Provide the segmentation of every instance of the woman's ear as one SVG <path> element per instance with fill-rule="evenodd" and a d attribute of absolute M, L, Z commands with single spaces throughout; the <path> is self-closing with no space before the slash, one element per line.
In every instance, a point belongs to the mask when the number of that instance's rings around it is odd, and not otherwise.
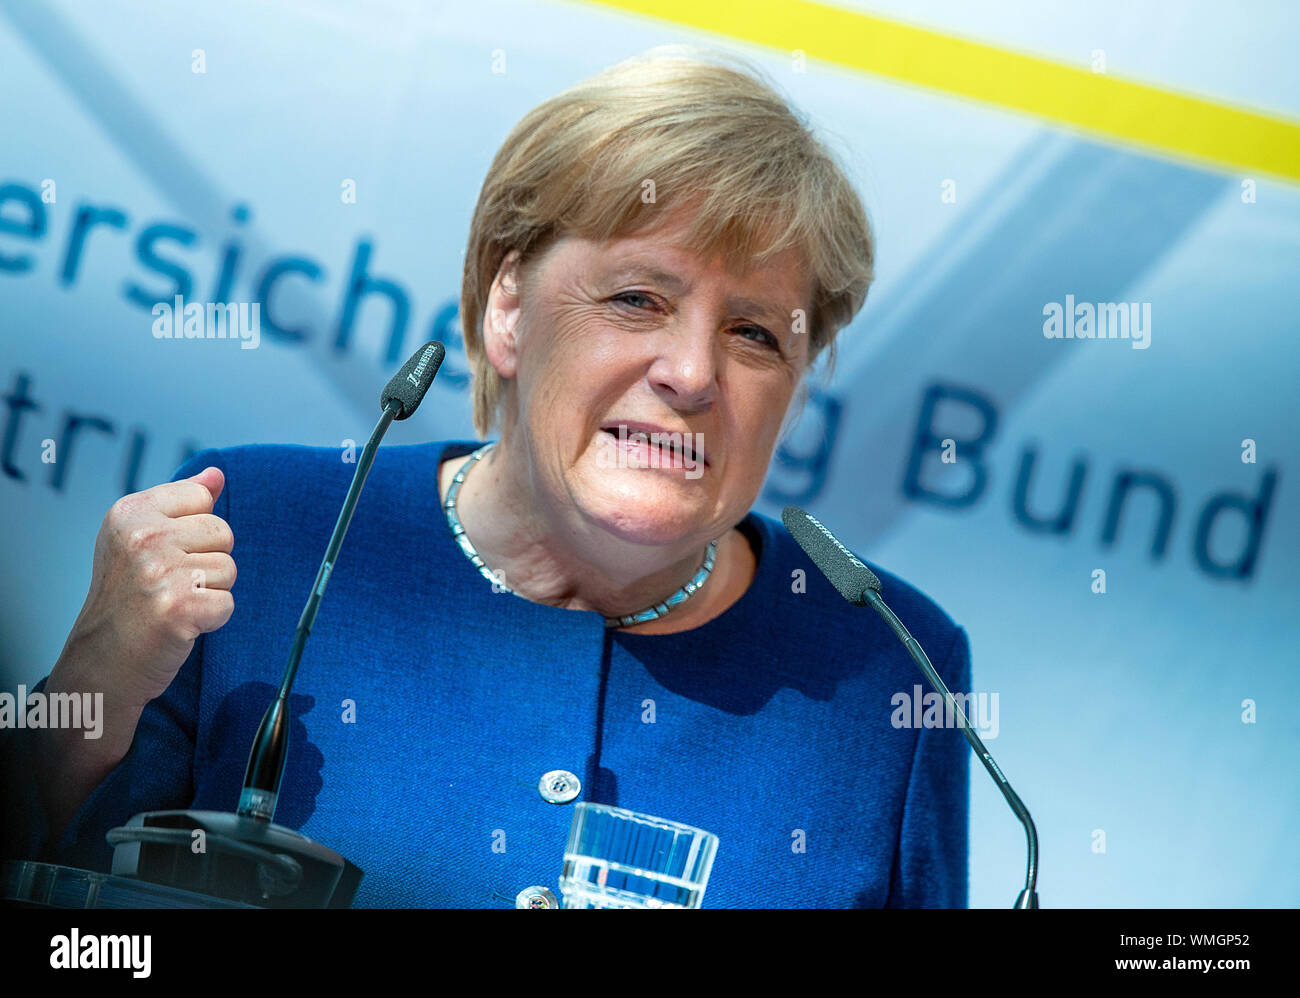
<path fill-rule="evenodd" d="M 482 320 L 482 340 L 487 358 L 501 378 L 514 378 L 518 366 L 517 345 L 517 333 L 521 302 L 519 287 L 520 253 L 513 249 L 504 258 L 490 289 Z"/>

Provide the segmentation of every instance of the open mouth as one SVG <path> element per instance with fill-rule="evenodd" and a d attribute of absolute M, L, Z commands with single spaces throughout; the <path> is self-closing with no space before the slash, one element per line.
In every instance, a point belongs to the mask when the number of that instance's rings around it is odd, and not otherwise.
<path fill-rule="evenodd" d="M 667 466 L 708 466 L 707 456 L 698 455 L 692 441 L 692 434 L 645 430 L 629 427 L 625 423 L 601 427 L 602 431 L 626 446 L 644 446 L 651 451 L 657 450 L 664 458 Z"/>

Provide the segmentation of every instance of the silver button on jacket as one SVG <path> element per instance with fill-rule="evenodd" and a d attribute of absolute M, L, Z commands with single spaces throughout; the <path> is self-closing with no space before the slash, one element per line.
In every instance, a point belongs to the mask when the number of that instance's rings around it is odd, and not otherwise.
<path fill-rule="evenodd" d="M 519 892 L 516 898 L 516 909 L 559 909 L 559 903 L 555 894 L 545 886 L 533 885 Z"/>
<path fill-rule="evenodd" d="M 576 775 L 568 771 L 562 770 L 554 770 L 543 775 L 538 785 L 539 792 L 543 799 L 553 804 L 563 804 L 573 801 L 579 794 L 581 790 L 581 785 Z"/>

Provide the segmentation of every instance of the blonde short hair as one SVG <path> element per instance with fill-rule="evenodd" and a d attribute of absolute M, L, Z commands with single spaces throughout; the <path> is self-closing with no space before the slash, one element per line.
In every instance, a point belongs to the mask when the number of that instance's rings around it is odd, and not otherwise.
<path fill-rule="evenodd" d="M 752 66 L 732 55 L 678 46 L 662 46 L 622 62 L 540 104 L 524 116 L 507 136 L 488 170 L 470 225 L 461 293 L 463 343 L 472 372 L 473 422 L 484 439 L 496 424 L 504 386 L 484 351 L 481 323 L 491 286 L 507 253 L 520 251 L 520 273 L 559 237 L 573 235 L 601 241 L 635 234 L 663 218 L 667 209 L 689 202 L 697 207 L 686 238 L 688 248 L 711 257 L 719 253 L 729 265 L 759 264 L 788 248 L 800 250 L 814 276 L 812 312 L 807 321 L 809 367 L 826 347 L 833 366 L 835 337 L 863 306 L 873 274 L 873 236 L 862 202 L 838 164 L 801 117 Z M 644 182 L 653 180 L 654 204 L 643 199 Z"/>

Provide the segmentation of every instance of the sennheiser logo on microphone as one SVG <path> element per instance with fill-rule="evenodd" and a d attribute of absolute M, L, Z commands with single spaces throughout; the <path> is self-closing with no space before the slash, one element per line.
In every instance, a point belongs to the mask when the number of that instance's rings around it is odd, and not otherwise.
<path fill-rule="evenodd" d="M 833 535 L 823 524 L 810 514 L 805 513 L 806 518 L 812 523 L 856 566 L 865 569 L 868 567 L 862 562 Z"/>
<path fill-rule="evenodd" d="M 414 370 L 407 376 L 407 380 L 412 384 L 418 387 L 423 379 L 423 375 L 430 359 L 435 351 L 435 347 L 431 345 L 425 349 L 418 364 Z"/>

